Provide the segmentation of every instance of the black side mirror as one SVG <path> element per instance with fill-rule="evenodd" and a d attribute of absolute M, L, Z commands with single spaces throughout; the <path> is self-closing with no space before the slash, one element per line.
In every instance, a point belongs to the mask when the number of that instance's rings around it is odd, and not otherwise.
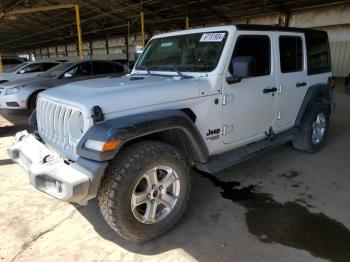
<path fill-rule="evenodd" d="M 246 78 L 252 76 L 253 74 L 254 62 L 254 58 L 251 56 L 238 56 L 233 58 L 232 63 L 232 70 L 233 76 L 231 77 L 227 77 L 227 83 L 231 84 L 235 83 L 240 82 L 242 78 Z"/>

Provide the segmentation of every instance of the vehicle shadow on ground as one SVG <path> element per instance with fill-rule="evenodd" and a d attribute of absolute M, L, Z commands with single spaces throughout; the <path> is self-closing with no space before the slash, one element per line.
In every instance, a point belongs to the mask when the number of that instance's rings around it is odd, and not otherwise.
<path fill-rule="evenodd" d="M 31 112 L 27 110 L 7 110 L 1 109 L 0 112 L 0 137 L 10 136 L 14 136 L 17 132 L 25 130 L 27 130 L 30 132 L 34 130 L 34 128 L 30 126 L 29 125 L 29 118 L 31 114 Z"/>

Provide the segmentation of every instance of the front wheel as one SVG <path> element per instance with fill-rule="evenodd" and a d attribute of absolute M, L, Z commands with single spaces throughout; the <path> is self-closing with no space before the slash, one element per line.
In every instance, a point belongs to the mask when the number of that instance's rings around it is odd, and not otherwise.
<path fill-rule="evenodd" d="M 294 148 L 303 151 L 313 153 L 319 151 L 323 146 L 325 142 L 328 135 L 329 125 L 329 111 L 326 106 L 321 103 L 314 104 L 301 127 L 301 133 L 292 141 Z"/>
<path fill-rule="evenodd" d="M 110 226 L 120 235 L 129 240 L 139 242 L 143 242 L 159 236 L 172 228 L 180 219 L 183 215 L 189 202 L 190 190 L 190 186 L 189 167 L 182 153 L 175 148 L 167 144 L 155 141 L 145 141 L 131 145 L 117 155 L 112 161 L 106 171 L 99 194 L 99 203 L 102 215 Z"/>

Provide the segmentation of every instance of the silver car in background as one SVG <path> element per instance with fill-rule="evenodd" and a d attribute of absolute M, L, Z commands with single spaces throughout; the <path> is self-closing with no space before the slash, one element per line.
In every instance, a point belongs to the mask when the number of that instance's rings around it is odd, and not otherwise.
<path fill-rule="evenodd" d="M 67 84 L 72 82 L 97 78 L 101 78 L 111 76 L 116 77 L 121 76 L 127 73 L 127 71 L 124 66 L 118 63 L 108 61 L 92 60 L 87 61 L 69 62 L 62 63 L 41 74 L 38 76 L 15 81 L 11 81 L 0 85 L 0 108 L 13 109 L 35 109 L 37 96 L 41 91 L 51 88 Z"/>
<path fill-rule="evenodd" d="M 55 66 L 56 66 L 61 62 L 49 61 L 38 61 L 34 62 L 24 62 L 22 63 L 9 68 L 5 68 L 5 71 L 2 73 L 0 73 L 0 84 L 2 84 L 11 81 L 27 78 L 36 76 L 50 69 Z"/>

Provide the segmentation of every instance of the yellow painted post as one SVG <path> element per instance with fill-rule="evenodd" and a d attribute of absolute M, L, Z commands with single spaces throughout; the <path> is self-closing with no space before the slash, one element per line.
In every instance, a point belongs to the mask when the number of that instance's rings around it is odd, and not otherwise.
<path fill-rule="evenodd" d="M 145 38 L 144 23 L 144 13 L 142 10 L 140 14 L 141 20 L 141 30 L 142 44 L 142 48 L 146 47 L 145 46 Z"/>
<path fill-rule="evenodd" d="M 0 73 L 4 72 L 3 71 L 3 67 L 2 60 L 1 52 L 0 55 Z"/>
<path fill-rule="evenodd" d="M 188 15 L 185 19 L 185 29 L 189 29 L 189 18 Z"/>
<path fill-rule="evenodd" d="M 76 22 L 77 26 L 78 42 L 79 53 L 80 59 L 83 59 L 83 46 L 81 30 L 80 15 L 80 11 L 79 4 L 75 4 Z"/>

